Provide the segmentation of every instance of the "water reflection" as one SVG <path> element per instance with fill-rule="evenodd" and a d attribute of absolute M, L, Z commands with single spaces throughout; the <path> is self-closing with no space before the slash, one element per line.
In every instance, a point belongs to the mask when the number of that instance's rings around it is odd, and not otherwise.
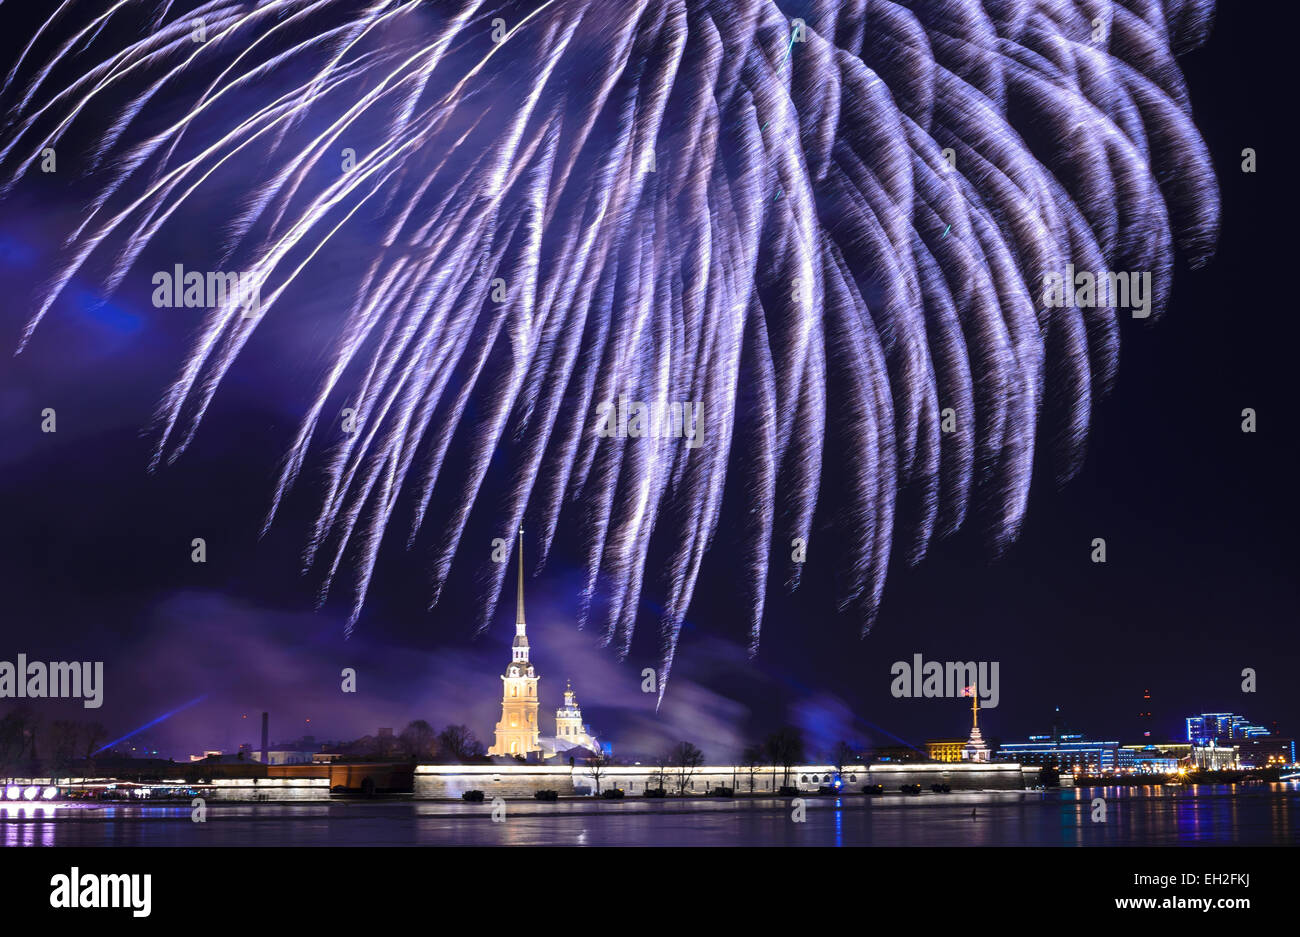
<path fill-rule="evenodd" d="M 804 798 L 804 823 L 793 823 L 791 802 L 780 798 L 643 801 L 562 800 L 558 802 L 510 801 L 504 823 L 491 822 L 491 805 L 402 800 L 303 803 L 209 804 L 206 824 L 193 823 L 188 806 L 0 804 L 0 843 L 7 845 L 735 845 L 1103 845 L 1294 844 L 1300 834 L 1300 814 L 1294 809 L 1300 786 L 1293 782 L 1272 785 L 1084 788 L 1053 791 L 967 792 L 913 796 Z M 1094 798 L 1105 799 L 1105 822 L 1093 821 Z"/>

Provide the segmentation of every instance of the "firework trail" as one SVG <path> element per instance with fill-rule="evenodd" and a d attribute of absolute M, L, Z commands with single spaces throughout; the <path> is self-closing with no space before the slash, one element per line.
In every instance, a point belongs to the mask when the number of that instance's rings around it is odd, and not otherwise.
<path fill-rule="evenodd" d="M 98 276 L 107 290 L 147 282 L 140 256 L 178 226 L 206 224 L 232 185 L 239 197 L 222 219 L 219 260 L 261 284 L 261 315 L 246 318 L 233 302 L 210 310 L 159 409 L 154 468 L 188 448 L 226 373 L 264 320 L 309 315 L 293 298 L 333 251 L 360 253 L 363 273 L 338 294 L 347 315 L 274 488 L 267 526 L 315 450 L 326 451 L 324 493 L 304 561 L 325 570 L 322 598 L 348 556 L 356 577 L 349 630 L 365 600 L 382 539 L 436 527 L 430 573 L 436 602 L 478 500 L 504 499 L 503 531 L 529 519 L 544 561 L 562 516 L 577 518 L 586 572 L 585 609 L 609 585 L 604 638 L 628 652 L 653 540 L 669 556 L 659 583 L 664 674 L 725 503 L 737 503 L 747 574 L 739 595 L 756 650 L 768 587 L 799 585 L 792 540 L 836 563 L 841 603 L 871 626 L 893 549 L 914 564 L 932 542 L 976 517 L 996 551 L 1015 536 L 1025 511 L 1036 441 L 1046 442 L 1059 481 L 1077 470 L 1095 401 L 1110 386 L 1117 362 L 1119 309 L 1043 308 L 1045 271 L 1151 271 L 1157 315 L 1167 298 L 1175 249 L 1195 265 L 1208 257 L 1217 232 L 1218 194 L 1175 57 L 1205 40 L 1214 7 L 1209 0 L 959 0 L 772 2 L 550 0 L 544 3 L 287 0 L 194 3 L 66 0 L 30 38 L 3 82 L 0 185 L 5 193 L 34 176 L 44 151 L 91 140 L 83 165 L 95 188 L 20 339 L 25 347 L 74 276 Z M 595 433 L 597 406 L 622 394 L 639 401 L 700 401 L 706 441 L 693 450 L 674 438 L 604 438 Z M 488 463 L 507 442 L 518 452 L 505 492 L 488 490 Z M 340 406 L 355 407 L 360 429 L 340 435 L 335 418 Z M 506 578 L 503 563 L 492 573 L 485 622 Z M 454 505 L 443 517 L 430 507 L 435 489 Z M 394 516 L 400 495 L 415 506 L 411 518 Z M 355 166 L 340 170 L 342 149 L 355 149 Z"/>

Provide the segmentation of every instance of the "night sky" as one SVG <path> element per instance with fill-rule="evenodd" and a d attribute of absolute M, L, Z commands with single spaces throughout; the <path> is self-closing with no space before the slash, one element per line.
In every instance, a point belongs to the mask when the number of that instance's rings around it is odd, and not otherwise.
<path fill-rule="evenodd" d="M 1137 742 L 1142 692 L 1149 688 L 1156 737 L 1180 739 L 1183 716 L 1202 711 L 1235 711 L 1290 736 L 1298 730 L 1293 376 L 1296 334 L 1289 293 L 1295 241 L 1277 192 L 1292 182 L 1278 114 L 1262 88 L 1284 86 L 1283 59 L 1243 56 L 1253 14 L 1225 3 L 1208 45 L 1183 58 L 1198 124 L 1211 148 L 1223 195 L 1223 222 L 1217 255 L 1203 270 L 1177 269 L 1169 311 L 1154 325 L 1124 319 L 1116 390 L 1099 408 L 1080 477 L 1061 489 L 1039 470 L 1022 536 L 1002 557 L 993 558 L 974 523 L 911 570 L 896 562 L 874 630 L 863 640 L 856 617 L 834 611 L 829 570 L 811 545 L 805 584 L 796 594 L 770 597 L 760 652 L 751 660 L 728 557 L 737 554 L 725 527 L 715 541 L 660 712 L 641 690 L 641 669 L 658 664 L 654 589 L 647 590 L 633 653 L 623 662 L 574 624 L 581 576 L 568 526 L 544 571 L 528 564 L 528 619 L 547 732 L 566 677 L 573 680 L 587 722 L 616 749 L 647 751 L 683 737 L 720 760 L 787 721 L 805 728 L 813 754 L 841 737 L 867 745 L 964 735 L 970 722 L 965 701 L 892 699 L 890 664 L 912 658 L 1001 662 L 1001 705 L 981 718 L 986 737 L 1010 741 L 1048 730 L 1057 705 L 1072 732 Z M 427 545 L 385 544 L 366 610 L 345 642 L 346 588 L 316 612 L 317 572 L 300 575 L 301 553 L 319 496 L 319 464 L 311 466 L 268 537 L 257 539 L 278 464 L 322 368 L 335 314 L 328 289 L 303 291 L 320 315 L 260 331 L 221 389 L 189 452 L 150 476 L 152 410 L 178 367 L 200 311 L 152 308 L 145 289 L 127 288 L 104 304 L 89 280 L 60 300 L 23 355 L 10 357 L 50 263 L 52 241 L 88 191 L 70 172 L 0 203 L 0 634 L 0 659 L 105 660 L 105 706 L 96 712 L 45 701 L 41 713 L 102 720 L 113 738 L 196 697 L 207 697 L 146 735 L 165 757 L 257 741 L 257 714 L 271 711 L 273 740 L 353 738 L 422 717 L 436 725 L 463 721 L 489 742 L 513 630 L 513 594 L 508 591 L 487 634 L 473 633 L 483 571 L 459 559 L 438 607 L 428 612 Z M 486 565 L 491 537 L 502 535 L 490 504 L 476 509 L 467 535 Z M 357 668 L 359 693 L 341 693 L 341 668 Z M 1240 150 L 1259 152 L 1260 172 L 1242 174 Z M 207 539 L 208 563 L 189 561 L 193 537 Z M 1092 538 L 1106 538 L 1108 563 L 1090 562 Z M 41 410 L 57 410 L 58 433 L 40 432 Z M 1244 407 L 1258 410 L 1259 432 L 1240 431 Z M 1258 693 L 1240 692 L 1245 667 L 1258 671 Z"/>

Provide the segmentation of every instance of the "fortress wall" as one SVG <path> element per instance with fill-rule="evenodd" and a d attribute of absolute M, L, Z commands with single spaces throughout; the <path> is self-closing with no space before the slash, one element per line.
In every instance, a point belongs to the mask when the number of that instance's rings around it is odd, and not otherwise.
<path fill-rule="evenodd" d="M 252 779 L 214 779 L 209 785 L 195 785 L 201 796 L 217 801 L 245 801 L 328 800 L 330 795 L 328 778 L 256 778 Z"/>
<path fill-rule="evenodd" d="M 555 790 L 562 796 L 574 794 L 572 771 L 568 766 L 505 765 L 501 766 L 423 766 L 417 766 L 414 778 L 414 795 L 416 799 L 459 798 L 466 790 L 482 790 L 488 799 L 498 796 L 509 798 L 531 798 L 536 791 L 546 789 Z"/>
<path fill-rule="evenodd" d="M 886 791 L 897 791 L 902 784 L 920 784 L 925 791 L 933 783 L 948 784 L 952 790 L 1019 790 L 1025 787 L 1022 769 L 1018 763 L 926 763 L 870 766 L 868 783 L 881 784 Z"/>
<path fill-rule="evenodd" d="M 482 790 L 487 797 L 531 798 L 536 790 L 553 789 L 564 795 L 594 793 L 597 784 L 590 768 L 583 766 L 534 766 L 530 765 L 464 766 L 423 765 L 416 768 L 414 787 L 415 798 L 458 798 L 465 790 Z M 1020 764 L 919 763 L 846 768 L 843 774 L 847 792 L 860 793 L 865 784 L 882 784 L 887 792 L 897 792 L 902 784 L 920 784 L 925 791 L 934 783 L 948 784 L 952 790 L 1018 790 L 1026 787 Z M 725 766 L 702 766 L 690 773 L 686 793 L 700 795 L 715 787 L 734 787 L 738 794 L 751 791 L 749 768 Z M 600 773 L 600 789 L 622 788 L 628 796 L 641 796 L 647 787 L 659 787 L 659 769 L 652 765 L 604 767 Z M 815 792 L 833 778 L 833 765 L 799 765 L 791 768 L 788 783 L 802 792 Z M 783 785 L 784 769 L 764 765 L 753 772 L 754 793 L 773 793 Z M 666 766 L 662 785 L 671 793 L 677 791 L 679 772 Z"/>

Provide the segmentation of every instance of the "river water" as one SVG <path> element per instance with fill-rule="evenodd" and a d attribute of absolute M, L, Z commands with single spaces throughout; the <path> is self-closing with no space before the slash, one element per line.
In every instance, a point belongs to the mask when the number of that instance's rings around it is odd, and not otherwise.
<path fill-rule="evenodd" d="M 600 801 L 586 798 L 547 803 L 506 801 L 503 823 L 492 821 L 493 805 L 387 799 L 311 803 L 209 804 L 206 823 L 193 822 L 189 806 L 0 805 L 0 845 L 155 846 L 419 846 L 423 845 L 846 846 L 1287 845 L 1300 843 L 1300 785 L 1293 782 L 1267 785 L 1067 789 L 1061 790 L 838 797 L 810 796 L 803 800 L 802 822 L 796 820 L 795 804 L 776 798 Z M 1105 821 L 1093 821 L 1101 813 L 1093 799 L 1104 798 Z"/>

